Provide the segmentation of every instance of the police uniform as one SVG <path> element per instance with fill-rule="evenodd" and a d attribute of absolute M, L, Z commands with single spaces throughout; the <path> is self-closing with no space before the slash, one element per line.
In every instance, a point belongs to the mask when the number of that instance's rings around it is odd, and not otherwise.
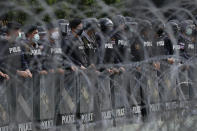
<path fill-rule="evenodd" d="M 114 36 L 106 35 L 108 34 L 103 34 L 103 36 L 101 38 L 101 44 L 99 48 L 101 48 L 98 50 L 102 51 L 101 57 L 102 59 L 102 64 L 114 64 L 119 62 L 120 60 L 118 58 L 115 50 L 116 46 L 116 38 Z"/>
<path fill-rule="evenodd" d="M 24 67 L 28 65 L 27 64 L 25 60 L 24 59 L 23 51 L 24 47 L 18 40 L 18 42 L 16 41 L 11 42 L 4 39 L 0 41 L 0 45 L 1 55 L 2 53 L 0 60 L 1 58 L 1 67 L 3 72 L 11 75 L 16 75 L 16 71 L 19 70 L 24 70 L 23 66 Z"/>
<path fill-rule="evenodd" d="M 98 35 L 96 34 L 92 36 L 93 37 L 88 36 L 86 32 L 83 32 L 82 37 L 82 41 L 84 42 L 85 52 L 87 56 L 88 66 L 92 64 L 97 65 L 98 63 L 98 46 L 99 44 L 97 40 Z"/>
<path fill-rule="evenodd" d="M 47 70 L 62 68 L 63 70 L 63 64 L 64 66 L 63 60 L 63 56 L 62 56 L 63 54 L 61 46 L 60 41 L 54 41 L 52 42 L 47 42 L 44 44 L 45 56 L 46 58 L 44 64 L 45 62 L 45 66 Z"/>
<path fill-rule="evenodd" d="M 129 56 L 131 51 L 129 46 L 131 45 L 131 41 L 130 39 L 134 39 L 134 37 L 132 38 L 129 36 L 127 35 L 130 35 L 125 33 L 127 32 L 123 31 L 120 31 L 122 32 L 118 32 L 114 35 L 116 43 L 115 49 L 115 53 L 116 53 L 120 63 L 128 63 L 129 61 Z"/>
<path fill-rule="evenodd" d="M 76 37 L 72 34 L 71 33 L 63 39 L 62 50 L 63 48 L 64 61 L 72 62 L 74 64 L 78 66 L 82 66 L 87 67 L 88 63 L 87 61 L 87 57 L 85 52 L 85 48 L 84 44 L 82 40 L 79 36 L 77 37 Z"/>
<path fill-rule="evenodd" d="M 38 72 L 46 69 L 46 66 L 45 68 L 43 64 L 42 64 L 45 59 L 44 58 L 44 48 L 37 43 L 32 42 L 28 40 L 23 40 L 23 44 L 25 45 L 24 54 L 24 58 L 27 64 L 27 66 L 23 68 L 28 69 L 33 73 L 38 73 Z"/>
<path fill-rule="evenodd" d="M 26 65 L 27 67 L 26 62 L 24 59 L 23 51 L 23 47 L 19 41 L 10 41 L 3 39 L 5 40 L 0 40 L 0 50 L 1 54 L 0 61 L 0 70 L 4 73 L 9 75 L 10 79 L 6 85 L 7 90 L 6 94 L 8 99 L 9 111 L 8 109 L 7 114 L 9 114 L 10 123 L 14 123 L 16 120 L 16 114 L 17 116 L 16 109 L 16 104 L 17 94 L 16 96 L 17 87 L 18 79 L 17 74 L 17 70 L 24 70 L 23 66 L 24 68 Z M 5 117 L 4 119 L 6 119 Z"/>

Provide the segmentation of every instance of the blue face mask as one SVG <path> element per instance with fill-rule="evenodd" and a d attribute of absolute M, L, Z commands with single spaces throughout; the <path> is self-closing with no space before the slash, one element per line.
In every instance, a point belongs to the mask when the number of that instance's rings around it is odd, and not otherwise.
<path fill-rule="evenodd" d="M 187 28 L 189 29 L 186 29 L 186 33 L 188 36 L 192 35 L 193 31 L 191 28 Z"/>
<path fill-rule="evenodd" d="M 32 40 L 32 41 L 36 43 L 40 40 L 40 36 L 37 34 L 35 34 Z"/>
<path fill-rule="evenodd" d="M 16 39 L 19 40 L 22 38 L 22 33 L 20 31 Z"/>

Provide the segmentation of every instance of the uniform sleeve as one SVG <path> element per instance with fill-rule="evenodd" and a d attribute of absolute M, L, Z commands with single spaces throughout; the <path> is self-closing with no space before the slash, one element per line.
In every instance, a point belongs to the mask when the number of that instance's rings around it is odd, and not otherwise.
<path fill-rule="evenodd" d="M 67 38 L 66 40 L 65 38 L 62 44 L 63 53 L 62 58 L 64 65 L 62 65 L 66 68 L 70 68 L 72 64 L 74 64 L 78 66 L 81 66 L 82 65 L 80 61 L 78 61 L 77 57 L 78 57 L 74 52 L 74 46 L 72 44 L 71 40 Z"/>

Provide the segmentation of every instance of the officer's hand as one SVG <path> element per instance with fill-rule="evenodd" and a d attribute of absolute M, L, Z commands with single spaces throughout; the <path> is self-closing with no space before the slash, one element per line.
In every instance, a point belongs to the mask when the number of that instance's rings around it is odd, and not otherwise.
<path fill-rule="evenodd" d="M 157 70 L 161 69 L 160 68 L 160 62 L 156 62 L 154 63 L 153 64 L 154 68 Z"/>
<path fill-rule="evenodd" d="M 0 76 L 4 77 L 4 73 L 0 72 Z"/>
<path fill-rule="evenodd" d="M 51 73 L 55 73 L 54 69 L 50 69 L 49 72 Z"/>
<path fill-rule="evenodd" d="M 28 68 L 26 71 L 29 77 L 32 78 L 32 74 Z"/>
<path fill-rule="evenodd" d="M 29 75 L 27 71 L 17 71 L 17 74 L 22 77 L 27 78 L 29 77 Z"/>
<path fill-rule="evenodd" d="M 79 70 L 78 69 L 76 66 L 71 66 L 71 70 L 75 72 Z"/>
<path fill-rule="evenodd" d="M 10 78 L 7 74 L 4 74 L 4 78 L 7 80 L 11 79 Z"/>
<path fill-rule="evenodd" d="M 47 75 L 49 73 L 45 70 L 43 70 L 38 73 L 42 75 Z"/>
<path fill-rule="evenodd" d="M 58 73 L 62 74 L 66 73 L 64 72 L 66 71 L 61 68 L 60 67 L 57 71 Z"/>
<path fill-rule="evenodd" d="M 168 63 L 170 64 L 174 64 L 175 60 L 172 58 L 168 58 Z"/>
<path fill-rule="evenodd" d="M 119 69 L 121 72 L 125 72 L 126 71 L 124 67 L 120 67 Z"/>
<path fill-rule="evenodd" d="M 107 72 L 111 74 L 113 74 L 115 72 L 111 69 L 107 69 Z"/>
<path fill-rule="evenodd" d="M 10 79 L 8 75 L 1 72 L 0 71 L 0 76 L 1 76 L 7 80 L 9 80 Z"/>
<path fill-rule="evenodd" d="M 114 74 L 119 74 L 120 71 L 116 68 L 111 69 L 113 70 Z"/>
<path fill-rule="evenodd" d="M 94 69 L 96 69 L 96 66 L 93 64 L 92 63 L 89 67 L 89 68 Z"/>
<path fill-rule="evenodd" d="M 81 66 L 80 68 L 81 70 L 85 70 L 88 69 L 83 66 Z"/>
<path fill-rule="evenodd" d="M 97 70 L 95 71 L 96 75 L 100 75 L 101 73 L 101 72 Z"/>

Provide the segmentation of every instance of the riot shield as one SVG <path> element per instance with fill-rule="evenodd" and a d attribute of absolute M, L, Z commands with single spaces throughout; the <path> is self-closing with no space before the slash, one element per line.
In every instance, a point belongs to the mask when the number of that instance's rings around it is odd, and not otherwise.
<path fill-rule="evenodd" d="M 104 129 L 108 127 L 112 127 L 113 125 L 114 116 L 113 111 L 112 104 L 111 87 L 110 81 L 111 82 L 110 74 L 109 74 L 105 72 L 101 72 L 103 73 L 99 75 L 98 82 L 98 95 L 99 109 L 101 113 L 101 117 L 100 124 L 102 125 L 99 127 Z"/>
<path fill-rule="evenodd" d="M 17 83 L 16 90 L 16 102 L 17 100 L 16 107 L 16 120 L 18 124 L 18 129 L 16 130 L 20 131 L 33 130 L 33 80 L 28 78 L 19 78 L 14 81 Z"/>
<path fill-rule="evenodd" d="M 161 113 L 161 119 L 166 121 L 170 119 L 175 118 L 177 114 L 178 103 L 177 88 L 177 79 L 176 79 L 178 74 L 177 72 L 176 65 L 173 65 L 169 64 L 165 61 L 161 61 L 161 70 L 159 80 L 159 91 L 161 102 L 162 112 L 164 113 Z"/>
<path fill-rule="evenodd" d="M 191 112 L 193 115 L 197 115 L 197 102 L 196 104 L 197 96 L 197 77 L 196 79 L 195 75 L 197 72 L 197 66 L 196 59 L 193 59 L 189 70 L 188 69 L 189 80 L 191 84 L 190 90 L 189 95 L 190 93 L 190 101 L 192 106 L 191 111 Z"/>
<path fill-rule="evenodd" d="M 77 114 L 78 116 L 77 111 L 79 107 L 79 95 L 77 95 L 78 83 L 78 74 L 73 72 L 66 72 L 64 76 L 60 78 L 60 100 L 59 104 L 60 110 L 60 123 L 58 124 L 62 125 L 61 130 L 62 131 L 74 131 L 76 130 Z"/>
<path fill-rule="evenodd" d="M 55 120 L 55 88 L 59 88 L 55 86 L 55 76 L 54 74 L 42 75 L 38 74 L 34 74 L 34 110 L 35 122 L 38 126 L 37 130 L 48 130 L 54 128 L 55 123 L 54 118 Z"/>
<path fill-rule="evenodd" d="M 96 92 L 96 84 L 97 76 L 94 70 L 88 70 L 90 71 L 81 72 L 79 75 L 79 82 L 80 98 L 79 97 L 80 103 L 80 116 L 82 125 L 81 125 L 80 129 L 83 130 L 95 130 L 93 129 L 94 127 L 95 117 L 95 113 L 98 113 L 95 110 L 95 100 L 94 100 Z"/>
<path fill-rule="evenodd" d="M 179 67 L 178 71 L 178 75 L 177 86 L 178 87 L 177 91 L 179 103 L 178 116 L 179 118 L 183 118 L 187 116 L 189 114 L 190 110 L 191 103 L 190 102 L 190 92 L 189 94 L 190 90 L 191 84 L 189 80 L 188 72 L 189 70 L 189 66 L 187 64 L 183 64 Z"/>
<path fill-rule="evenodd" d="M 129 104 L 128 95 L 129 95 L 128 91 L 129 83 L 129 79 L 127 78 L 131 78 L 127 72 L 121 72 L 123 73 L 116 74 L 112 77 L 111 82 L 113 90 L 112 93 L 111 91 L 113 98 L 112 96 L 113 103 L 114 119 L 115 119 L 114 124 L 116 126 L 128 123 L 129 121 L 129 108 L 130 108 Z"/>
<path fill-rule="evenodd" d="M 136 69 L 140 67 L 131 67 L 133 68 L 129 69 L 130 70 L 128 74 L 129 75 L 128 79 L 129 77 L 129 103 L 130 107 L 129 110 L 130 118 L 132 123 L 141 123 L 142 121 L 142 108 L 145 108 L 143 102 L 144 100 L 142 96 L 142 93 L 145 87 L 145 83 L 143 82 L 146 82 L 144 75 L 141 71 L 143 70 L 139 69 L 141 70 Z"/>
<path fill-rule="evenodd" d="M 146 63 L 148 64 L 144 65 L 145 75 L 146 85 L 143 89 L 143 98 L 146 100 L 142 100 L 145 102 L 146 116 L 145 120 L 149 121 L 150 120 L 156 120 L 160 119 L 160 114 L 161 108 L 160 97 L 159 92 L 160 94 L 159 87 L 159 77 L 158 70 L 157 70 L 154 68 L 152 63 Z"/>
<path fill-rule="evenodd" d="M 9 121 L 10 123 L 9 119 L 10 121 L 9 105 L 10 101 L 7 99 L 9 98 L 8 95 L 9 91 L 8 93 L 8 88 L 5 81 L 3 80 L 1 80 L 0 85 L 0 91 L 1 89 L 0 96 L 0 130 L 5 131 L 3 130 L 8 131 L 9 129 Z"/>

